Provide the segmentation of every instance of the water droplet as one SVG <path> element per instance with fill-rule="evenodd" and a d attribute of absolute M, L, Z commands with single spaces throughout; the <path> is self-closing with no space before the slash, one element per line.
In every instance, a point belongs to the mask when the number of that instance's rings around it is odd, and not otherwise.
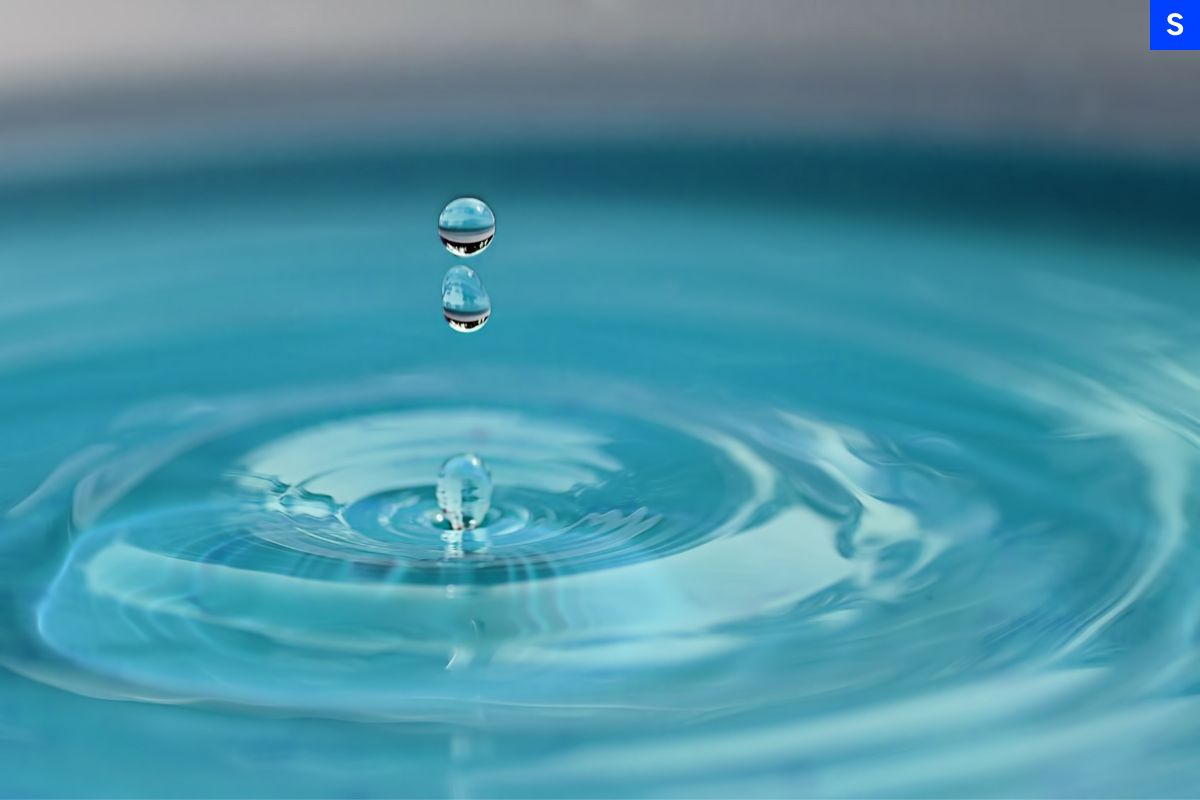
<path fill-rule="evenodd" d="M 445 520 L 454 531 L 474 528 L 484 520 L 490 508 L 492 493 L 492 481 L 490 473 L 482 460 L 474 454 L 462 454 L 451 457 L 443 464 L 439 474 L 436 493 L 438 502 Z"/>
<path fill-rule="evenodd" d="M 478 254 L 488 247 L 492 240 L 495 232 L 495 217 L 488 205 L 480 199 L 471 197 L 463 197 L 453 201 L 444 208 L 438 219 L 438 229 L 442 242 L 451 253 L 460 256 L 470 256 Z"/>
<path fill-rule="evenodd" d="M 471 332 L 482 328 L 489 319 L 491 311 L 491 302 L 487 292 L 477 274 L 469 266 L 457 265 L 448 270 L 442 282 L 442 301 L 444 316 L 451 328 L 459 332 Z"/>

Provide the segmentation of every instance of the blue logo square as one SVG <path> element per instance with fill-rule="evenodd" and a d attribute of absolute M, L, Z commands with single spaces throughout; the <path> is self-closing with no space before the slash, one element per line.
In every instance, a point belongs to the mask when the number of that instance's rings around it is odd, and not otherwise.
<path fill-rule="evenodd" d="M 1200 50 L 1200 0 L 1150 0 L 1150 50 Z"/>

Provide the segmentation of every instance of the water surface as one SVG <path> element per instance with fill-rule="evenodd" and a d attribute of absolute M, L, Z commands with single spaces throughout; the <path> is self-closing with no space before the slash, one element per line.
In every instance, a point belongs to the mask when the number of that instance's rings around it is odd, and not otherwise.
<path fill-rule="evenodd" d="M 8 795 L 547 796 L 1194 795 L 1200 786 L 1196 567 L 1200 422 L 1199 236 L 1189 214 L 1199 175 L 1150 165 L 1031 153 L 938 153 L 898 147 L 581 145 L 548 147 L 332 149 L 289 159 L 228 156 L 195 164 L 9 184 L 0 189 L 0 586 L 0 792 Z M 438 285 L 449 264 L 433 220 L 459 195 L 485 196 L 503 218 L 503 239 L 473 260 L 500 311 L 485 331 L 461 337 L 442 321 Z M 485 459 L 495 482 L 490 513 L 451 553 L 437 523 L 436 475 L 445 458 L 469 451 Z"/>

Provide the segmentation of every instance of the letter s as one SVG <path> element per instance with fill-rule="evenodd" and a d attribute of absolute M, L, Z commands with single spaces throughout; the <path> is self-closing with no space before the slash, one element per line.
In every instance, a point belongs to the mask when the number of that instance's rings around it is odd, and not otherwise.
<path fill-rule="evenodd" d="M 1168 27 L 1167 34 L 1174 36 L 1178 36 L 1183 34 L 1184 28 L 1182 23 L 1183 15 L 1179 13 L 1172 13 L 1167 16 Z"/>

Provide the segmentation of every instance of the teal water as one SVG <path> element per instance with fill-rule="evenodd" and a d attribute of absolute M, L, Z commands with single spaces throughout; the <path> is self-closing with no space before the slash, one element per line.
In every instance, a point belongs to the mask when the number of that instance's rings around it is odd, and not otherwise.
<path fill-rule="evenodd" d="M 185 167 L 110 170 L 0 186 L 0 774 L 3 796 L 1194 796 L 1200 788 L 1200 488 L 1200 233 L 1192 216 L 1200 172 L 1063 155 L 758 144 L 747 147 L 620 145 L 317 151 L 269 160 L 230 155 Z M 499 242 L 473 260 L 499 309 L 485 330 L 463 337 L 446 326 L 436 297 L 450 258 L 434 231 L 439 209 L 457 195 L 485 196 L 503 219 Z M 448 555 L 435 492 L 439 467 L 455 453 L 478 453 L 495 480 L 490 512 Z"/>

